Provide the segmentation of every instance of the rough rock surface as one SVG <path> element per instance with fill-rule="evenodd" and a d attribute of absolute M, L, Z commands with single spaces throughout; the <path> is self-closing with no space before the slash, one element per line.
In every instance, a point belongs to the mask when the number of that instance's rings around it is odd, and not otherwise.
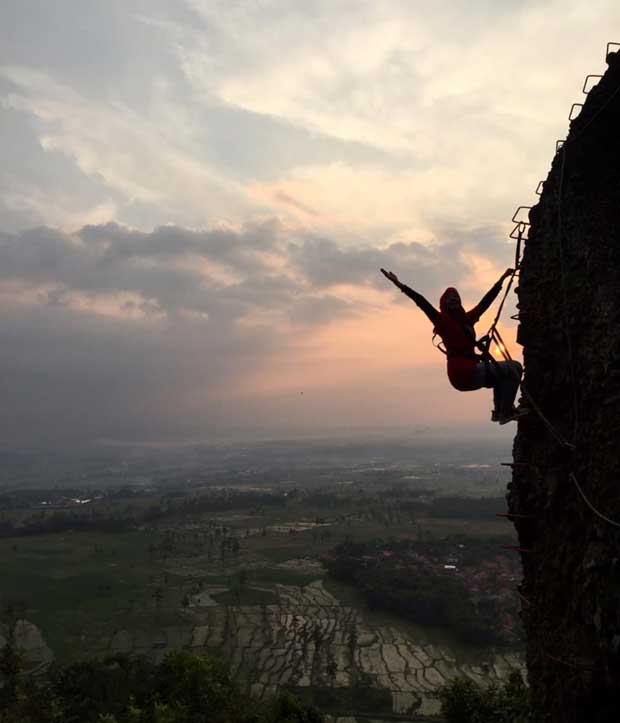
<path fill-rule="evenodd" d="M 575 444 L 574 450 L 562 445 L 536 413 L 520 421 L 514 448 L 515 465 L 509 496 L 509 511 L 529 517 L 514 519 L 523 551 L 522 615 L 528 638 L 527 667 L 538 721 L 605 723 L 620 720 L 620 528 L 598 517 L 584 502 L 571 476 L 572 471 L 590 502 L 605 516 L 620 521 L 620 53 L 609 54 L 607 72 L 589 94 L 580 115 L 572 121 L 568 138 L 555 157 L 538 204 L 530 212 L 531 226 L 523 257 L 518 291 L 520 315 L 519 342 L 524 346 L 525 388 L 561 436 Z"/>

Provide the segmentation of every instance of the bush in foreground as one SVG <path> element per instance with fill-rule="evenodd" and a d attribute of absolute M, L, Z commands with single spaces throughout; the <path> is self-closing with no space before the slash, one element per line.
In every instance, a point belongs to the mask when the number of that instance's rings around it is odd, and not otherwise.
<path fill-rule="evenodd" d="M 1 691 L 11 690 L 11 695 L 0 696 L 0 723 L 322 723 L 323 716 L 287 693 L 265 701 L 259 701 L 242 692 L 219 660 L 185 651 L 170 652 L 157 666 L 144 658 L 114 656 L 105 660 L 88 660 L 66 665 L 55 665 L 41 678 L 36 681 L 21 676 L 10 679 L 3 675 Z"/>
<path fill-rule="evenodd" d="M 518 671 L 513 671 L 503 685 L 493 684 L 482 686 L 467 678 L 462 677 L 452 680 L 441 688 L 438 693 L 441 704 L 441 712 L 448 723 L 527 723 L 530 719 L 529 691 Z"/>

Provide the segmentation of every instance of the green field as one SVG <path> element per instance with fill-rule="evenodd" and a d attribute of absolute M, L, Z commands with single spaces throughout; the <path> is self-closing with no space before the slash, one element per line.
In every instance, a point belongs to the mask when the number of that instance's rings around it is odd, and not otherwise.
<path fill-rule="evenodd" d="M 60 655 L 76 652 L 82 647 L 81 635 L 87 634 L 90 639 L 94 629 L 112 629 L 118 618 L 126 616 L 129 611 L 153 607 L 152 591 L 156 577 L 161 576 L 162 566 L 149 558 L 148 545 L 158 537 L 155 533 L 133 532 L 121 534 L 78 533 L 74 534 L 13 538 L 0 541 L 0 565 L 3 571 L 2 592 L 5 598 L 25 603 L 26 617 L 40 627 L 49 645 Z"/>
<path fill-rule="evenodd" d="M 220 521 L 239 542 L 238 554 L 206 554 L 195 541 L 197 532 L 185 529 L 181 520 L 176 531 L 150 530 L 121 533 L 74 533 L 4 539 L 0 541 L 0 565 L 3 571 L 2 592 L 6 599 L 23 601 L 26 609 L 25 617 L 37 625 L 57 656 L 70 658 L 94 650 L 101 651 L 114 631 L 131 626 L 148 634 L 169 625 L 188 626 L 187 613 L 183 605 L 184 597 L 200 587 L 218 585 L 229 589 L 214 596 L 216 602 L 223 605 L 270 605 L 277 600 L 276 585 L 300 587 L 325 574 L 316 564 L 309 570 L 281 565 L 291 560 L 316 559 L 340 541 L 390 540 L 414 535 L 431 540 L 457 534 L 470 537 L 509 540 L 513 528 L 502 520 L 469 521 L 426 518 L 411 523 L 385 524 L 372 520 L 347 519 L 329 527 L 295 532 L 257 532 L 256 517 L 223 515 Z M 299 520 L 298 510 L 293 509 L 279 515 L 269 514 L 260 519 L 260 528 L 276 524 L 293 525 Z M 337 597 L 348 604 L 364 607 L 358 593 L 327 582 Z M 152 551 L 172 534 L 175 539 L 172 550 L 163 555 Z M 211 516 L 204 529 L 212 529 L 219 521 Z M 247 580 L 241 587 L 236 579 L 240 569 Z M 250 522 L 254 525 L 252 534 L 247 533 Z"/>

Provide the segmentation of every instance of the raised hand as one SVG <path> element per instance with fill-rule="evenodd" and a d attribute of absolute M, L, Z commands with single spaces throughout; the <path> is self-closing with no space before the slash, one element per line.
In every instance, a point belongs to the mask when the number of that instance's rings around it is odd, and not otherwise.
<path fill-rule="evenodd" d="M 500 281 L 502 281 L 515 273 L 515 269 L 511 268 L 508 268 L 504 273 L 501 278 Z"/>
<path fill-rule="evenodd" d="M 402 284 L 399 280 L 395 273 L 386 270 L 381 267 L 381 273 L 389 280 L 395 285 L 399 288 L 401 288 Z"/>

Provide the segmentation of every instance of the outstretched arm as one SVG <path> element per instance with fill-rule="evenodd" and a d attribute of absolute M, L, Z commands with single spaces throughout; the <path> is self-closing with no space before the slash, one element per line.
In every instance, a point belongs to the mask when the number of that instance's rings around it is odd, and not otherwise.
<path fill-rule="evenodd" d="M 439 315 L 439 313 L 426 298 L 406 285 L 401 282 L 395 274 L 382 268 L 381 271 L 385 277 L 389 279 L 403 293 L 415 302 L 418 306 L 426 315 L 433 324 L 435 324 Z"/>
<path fill-rule="evenodd" d="M 514 269 L 508 268 L 501 277 L 488 292 L 487 292 L 476 306 L 467 313 L 470 319 L 475 323 L 490 306 L 498 295 L 501 290 L 503 282 L 506 278 L 514 273 Z"/>

